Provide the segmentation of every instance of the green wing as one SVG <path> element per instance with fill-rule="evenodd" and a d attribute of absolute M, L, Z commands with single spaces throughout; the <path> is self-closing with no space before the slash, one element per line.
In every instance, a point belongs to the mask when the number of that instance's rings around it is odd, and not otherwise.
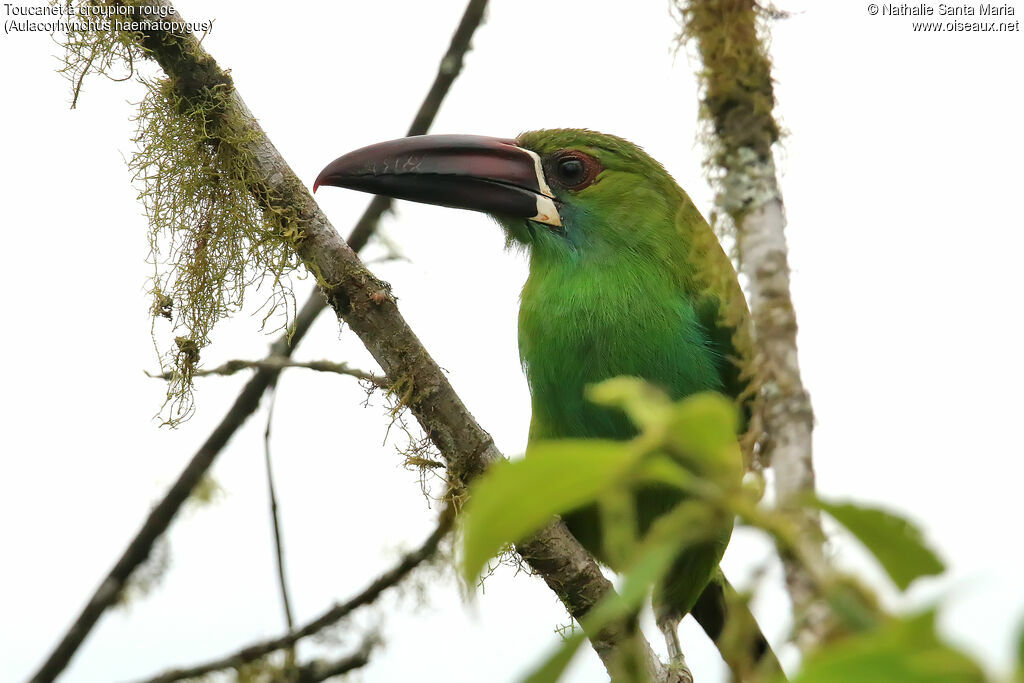
<path fill-rule="evenodd" d="M 719 356 L 719 371 L 724 392 L 739 401 L 745 424 L 749 424 L 753 409 L 754 352 L 752 343 L 750 314 L 733 265 L 711 228 L 687 198 L 676 218 L 677 229 L 687 245 L 687 256 L 681 266 L 684 270 L 682 284 L 693 304 L 697 319 L 704 329 L 709 341 Z"/>

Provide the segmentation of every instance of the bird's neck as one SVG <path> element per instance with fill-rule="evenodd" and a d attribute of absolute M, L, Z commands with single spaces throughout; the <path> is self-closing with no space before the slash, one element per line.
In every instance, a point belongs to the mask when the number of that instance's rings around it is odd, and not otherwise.
<path fill-rule="evenodd" d="M 662 263 L 625 254 L 581 254 L 572 259 L 536 252 L 532 253 L 530 274 L 522 293 L 519 320 L 520 356 L 530 385 L 534 416 L 530 438 L 579 437 L 628 438 L 634 431 L 622 415 L 588 404 L 584 398 L 585 386 L 618 375 L 638 376 L 659 384 L 677 396 L 712 387 L 718 382 L 691 305 Z"/>

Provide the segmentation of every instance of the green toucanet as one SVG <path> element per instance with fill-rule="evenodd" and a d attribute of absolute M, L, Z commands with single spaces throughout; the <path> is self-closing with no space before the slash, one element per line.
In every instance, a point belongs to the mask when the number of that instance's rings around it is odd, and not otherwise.
<path fill-rule="evenodd" d="M 705 390 L 719 391 L 743 401 L 748 392 L 742 367 L 750 357 L 749 314 L 731 262 L 693 203 L 662 166 L 637 146 L 621 138 L 580 129 L 530 131 L 513 140 L 465 135 L 416 136 L 372 145 L 340 157 L 323 169 L 313 186 L 333 185 L 422 202 L 486 212 L 498 220 L 511 242 L 529 250 L 529 276 L 522 291 L 519 324 L 519 351 L 532 396 L 531 440 L 586 437 L 629 439 L 636 432 L 623 413 L 585 401 L 584 387 L 620 375 L 636 376 L 661 386 L 674 400 Z M 663 630 L 675 637 L 675 626 L 690 611 L 716 642 L 724 624 L 723 586 L 717 568 L 729 536 L 682 552 L 656 596 L 656 611 Z M 603 560 L 599 514 L 591 507 L 564 515 L 570 530 L 588 550 Z M 652 488 L 637 493 L 637 510 L 641 533 L 680 498 Z M 753 655 L 765 654 L 766 643 L 759 637 Z"/>

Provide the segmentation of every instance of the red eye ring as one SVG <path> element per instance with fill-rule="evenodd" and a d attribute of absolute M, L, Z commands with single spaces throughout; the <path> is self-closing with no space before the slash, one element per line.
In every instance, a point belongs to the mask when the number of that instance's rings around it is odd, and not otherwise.
<path fill-rule="evenodd" d="M 570 191 L 579 191 L 593 184 L 603 167 L 599 161 L 593 157 L 577 150 L 563 150 L 553 155 L 550 160 L 547 173 L 548 181 L 557 186 Z"/>

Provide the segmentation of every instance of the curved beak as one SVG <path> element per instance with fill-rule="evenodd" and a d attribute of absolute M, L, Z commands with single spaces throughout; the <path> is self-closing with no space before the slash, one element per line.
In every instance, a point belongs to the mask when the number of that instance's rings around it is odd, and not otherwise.
<path fill-rule="evenodd" d="M 424 203 L 480 211 L 503 217 L 523 218 L 553 226 L 561 227 L 561 220 L 554 202 L 554 195 L 545 180 L 540 158 L 535 152 L 520 147 L 515 140 L 471 135 L 425 135 L 408 137 L 367 146 L 340 157 L 325 167 L 314 182 L 314 192 L 322 185 L 330 185 Z"/>

